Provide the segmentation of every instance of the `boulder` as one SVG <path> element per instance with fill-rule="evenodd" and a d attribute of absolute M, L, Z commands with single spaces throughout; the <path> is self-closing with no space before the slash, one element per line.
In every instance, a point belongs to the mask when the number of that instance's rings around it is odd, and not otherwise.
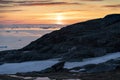
<path fill-rule="evenodd" d="M 65 62 L 63 61 L 64 62 L 60 62 L 52 66 L 51 68 L 56 72 L 62 71 L 64 68 L 64 66 Z"/>
<path fill-rule="evenodd" d="M 52 66 L 51 67 L 41 71 L 39 72 L 44 73 L 48 73 L 57 72 L 61 72 L 66 70 L 68 70 L 64 68 L 64 66 L 65 62 L 60 62 Z"/>

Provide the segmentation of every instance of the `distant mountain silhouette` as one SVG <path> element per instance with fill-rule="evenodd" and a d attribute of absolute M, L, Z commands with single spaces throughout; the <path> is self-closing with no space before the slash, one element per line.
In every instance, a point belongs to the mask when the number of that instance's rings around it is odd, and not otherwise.
<path fill-rule="evenodd" d="M 61 58 L 62 61 L 79 61 L 85 58 L 88 58 L 102 56 L 109 53 L 116 52 L 120 51 L 120 14 L 112 14 L 108 15 L 103 18 L 96 19 L 78 23 L 64 27 L 59 30 L 57 30 L 45 35 L 38 39 L 32 42 L 28 45 L 21 49 L 17 50 L 5 51 L 1 51 L 0 54 L 0 62 L 17 62 L 35 60 L 39 60 L 55 58 Z"/>

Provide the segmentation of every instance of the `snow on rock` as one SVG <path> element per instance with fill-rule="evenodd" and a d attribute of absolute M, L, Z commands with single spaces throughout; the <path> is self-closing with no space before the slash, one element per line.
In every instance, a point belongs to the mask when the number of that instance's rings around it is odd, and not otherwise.
<path fill-rule="evenodd" d="M 39 77 L 35 79 L 33 80 L 51 80 L 47 77 Z"/>
<path fill-rule="evenodd" d="M 57 63 L 58 63 L 58 61 L 52 60 L 45 60 L 43 61 L 32 61 L 28 62 L 16 63 L 8 63 L 1 65 L 0 66 L 0 74 L 14 74 L 18 72 L 29 72 L 36 71 L 40 71 L 52 66 L 53 65 Z"/>
<path fill-rule="evenodd" d="M 25 62 L 19 63 L 8 63 L 1 65 L 0 66 L 0 74 L 14 74 L 18 72 L 25 72 L 40 71 L 50 67 L 59 62 L 57 58 L 57 61 L 56 59 L 52 59 L 50 60 L 36 61 Z M 113 53 L 105 55 L 101 57 L 98 57 L 86 59 L 81 62 L 66 62 L 64 68 L 68 68 L 69 69 L 74 67 L 83 66 L 89 64 L 97 64 L 105 62 L 109 60 L 119 58 L 120 56 L 120 52 L 115 52 L 117 53 Z"/>
<path fill-rule="evenodd" d="M 51 80 L 47 77 L 26 77 L 14 75 L 10 75 L 8 76 L 21 79 L 24 79 L 29 80 L 27 79 L 34 80 Z"/>
<path fill-rule="evenodd" d="M 33 79 L 33 77 L 26 77 L 14 75 L 7 75 L 14 78 L 25 79 Z"/>
<path fill-rule="evenodd" d="M 83 68 L 84 69 L 76 70 L 70 70 L 70 72 L 79 72 L 87 70 Z"/>
<path fill-rule="evenodd" d="M 64 67 L 64 68 L 68 68 L 69 69 L 74 67 L 83 66 L 89 64 L 97 64 L 105 62 L 109 60 L 119 58 L 120 56 L 120 52 L 115 52 L 117 53 L 113 53 L 105 55 L 101 57 L 98 57 L 86 59 L 81 62 L 67 62 Z"/>

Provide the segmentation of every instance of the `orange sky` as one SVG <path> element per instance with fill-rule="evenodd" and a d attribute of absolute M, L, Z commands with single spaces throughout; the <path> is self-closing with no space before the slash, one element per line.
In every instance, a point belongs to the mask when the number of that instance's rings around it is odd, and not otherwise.
<path fill-rule="evenodd" d="M 0 24 L 71 24 L 83 21 L 90 19 L 103 17 L 108 14 L 119 13 L 120 13 L 120 0 L 0 0 Z"/>

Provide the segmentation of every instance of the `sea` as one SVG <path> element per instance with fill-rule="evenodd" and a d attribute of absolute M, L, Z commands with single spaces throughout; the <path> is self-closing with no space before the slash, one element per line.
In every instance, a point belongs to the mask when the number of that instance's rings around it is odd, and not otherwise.
<path fill-rule="evenodd" d="M 10 25 L 6 24 L 0 24 L 0 51 L 9 50 L 15 49 L 19 49 L 29 44 L 33 41 L 48 33 L 49 33 L 55 30 L 59 30 L 61 28 L 65 26 L 66 25 L 51 24 L 8 24 Z"/>

